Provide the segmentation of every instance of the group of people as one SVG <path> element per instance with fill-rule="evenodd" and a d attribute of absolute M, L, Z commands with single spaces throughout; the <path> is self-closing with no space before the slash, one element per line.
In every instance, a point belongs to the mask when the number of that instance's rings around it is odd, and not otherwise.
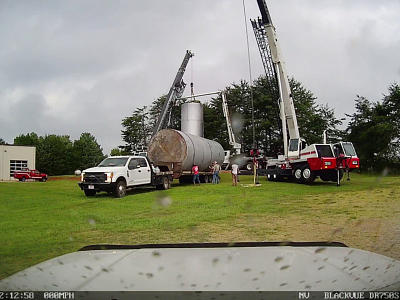
<path fill-rule="evenodd" d="M 212 183 L 215 184 L 219 184 L 221 179 L 219 174 L 221 170 L 221 166 L 219 165 L 217 161 L 214 161 L 210 167 L 209 167 L 213 174 Z M 235 163 L 233 163 L 231 167 L 232 168 L 231 172 L 232 176 L 232 184 L 233 186 L 237 186 L 239 171 L 239 166 Z M 200 184 L 199 169 L 198 165 L 193 165 L 192 169 L 193 179 L 193 184 L 197 184 L 196 183 Z"/>
<path fill-rule="evenodd" d="M 213 175 L 212 182 L 214 184 L 218 184 L 220 183 L 220 179 L 219 172 L 221 171 L 221 167 L 218 163 L 217 161 L 214 161 L 210 167 L 209 165 L 209 169 L 212 171 Z M 197 184 L 196 183 L 200 184 L 199 169 L 198 165 L 193 165 L 192 169 L 193 179 L 193 184 Z"/>

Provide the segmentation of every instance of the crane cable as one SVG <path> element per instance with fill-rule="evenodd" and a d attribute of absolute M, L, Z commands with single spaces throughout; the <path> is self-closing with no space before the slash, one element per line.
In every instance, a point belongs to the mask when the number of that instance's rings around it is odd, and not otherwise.
<path fill-rule="evenodd" d="M 252 86 L 252 77 L 251 60 L 249 42 L 248 32 L 247 21 L 246 9 L 245 4 L 245 0 L 242 0 L 245 29 L 246 34 L 247 50 L 248 63 L 249 75 L 249 80 L 250 94 L 251 100 L 252 120 L 252 131 L 253 145 L 253 149 L 257 148 L 256 147 L 255 134 L 254 113 L 254 102 Z"/>

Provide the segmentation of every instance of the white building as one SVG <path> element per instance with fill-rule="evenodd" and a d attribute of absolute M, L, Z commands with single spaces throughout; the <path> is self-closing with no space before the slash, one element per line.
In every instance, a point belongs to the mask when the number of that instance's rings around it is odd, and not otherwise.
<path fill-rule="evenodd" d="M 4 145 L 0 145 L 0 181 L 14 180 L 13 175 L 14 171 L 22 170 L 20 169 L 24 168 L 35 169 L 35 160 L 36 148 L 32 146 L 24 146 Z"/>

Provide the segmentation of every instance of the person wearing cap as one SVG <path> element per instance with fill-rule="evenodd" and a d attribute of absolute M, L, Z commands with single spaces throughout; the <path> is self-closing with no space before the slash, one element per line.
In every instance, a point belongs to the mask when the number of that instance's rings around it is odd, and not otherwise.
<path fill-rule="evenodd" d="M 215 184 L 219 184 L 220 180 L 219 173 L 221 169 L 221 167 L 217 162 L 216 160 L 213 165 L 213 179 L 212 183 Z"/>

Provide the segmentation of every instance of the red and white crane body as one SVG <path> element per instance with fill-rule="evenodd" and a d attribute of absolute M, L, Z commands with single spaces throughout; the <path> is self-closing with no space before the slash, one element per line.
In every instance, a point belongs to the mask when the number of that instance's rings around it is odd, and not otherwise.
<path fill-rule="evenodd" d="M 261 19 L 253 20 L 252 23 L 267 76 L 274 77 L 269 79 L 277 85 L 277 89 L 279 93 L 279 103 L 284 149 L 284 155 L 280 155 L 277 159 L 270 159 L 267 163 L 267 179 L 272 180 L 289 179 L 293 178 L 300 183 L 311 183 L 318 176 L 325 181 L 333 181 L 339 183 L 344 170 L 350 171 L 359 168 L 359 160 L 353 146 L 350 142 L 339 143 L 334 145 L 327 143 L 307 145 L 306 141 L 300 136 L 294 104 L 285 65 L 282 58 L 282 55 L 275 28 L 272 22 L 265 0 L 257 0 L 262 17 Z"/>

